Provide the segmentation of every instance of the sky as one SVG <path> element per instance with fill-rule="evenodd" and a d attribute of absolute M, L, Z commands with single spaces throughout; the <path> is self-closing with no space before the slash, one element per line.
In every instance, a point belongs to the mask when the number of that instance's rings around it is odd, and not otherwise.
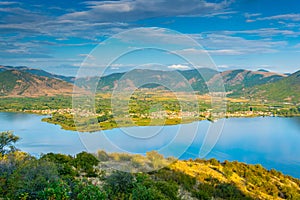
<path fill-rule="evenodd" d="M 297 0 L 152 0 L 129 0 L 87 1 L 73 0 L 68 1 L 56 0 L 47 1 L 35 0 L 2 0 L 0 4 L 0 65 L 23 66 L 43 69 L 55 73 L 66 75 L 76 75 L 80 67 L 98 68 L 110 65 L 109 73 L 128 70 L 138 66 L 146 66 L 151 69 L 192 69 L 191 63 L 187 60 L 197 58 L 201 60 L 204 51 L 218 70 L 245 69 L 253 70 L 264 69 L 281 73 L 294 72 L 300 69 L 300 5 Z M 195 67 L 205 67 L 208 62 L 199 62 Z M 125 52 L 125 49 L 130 52 L 125 55 L 116 55 Z M 155 49 L 144 50 L 149 47 L 155 47 Z"/>

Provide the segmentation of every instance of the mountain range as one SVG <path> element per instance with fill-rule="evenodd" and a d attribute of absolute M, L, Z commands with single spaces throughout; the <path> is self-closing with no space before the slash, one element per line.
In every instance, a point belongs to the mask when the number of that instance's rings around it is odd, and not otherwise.
<path fill-rule="evenodd" d="M 66 95 L 72 94 L 75 79 L 76 81 L 76 86 L 86 89 L 91 89 L 96 83 L 98 92 L 104 92 L 111 91 L 117 88 L 121 90 L 130 90 L 138 88 L 148 88 L 152 89 L 167 88 L 174 91 L 182 91 L 193 90 L 203 94 L 208 93 L 208 88 L 215 88 L 214 91 L 218 90 L 223 83 L 228 96 L 241 97 L 263 98 L 276 100 L 295 101 L 299 102 L 300 80 L 300 71 L 290 74 L 282 74 L 271 72 L 265 70 L 251 71 L 242 69 L 234 70 L 229 70 L 221 72 L 206 68 L 180 71 L 181 70 L 171 71 L 166 71 L 143 69 L 136 69 L 125 73 L 115 73 L 98 78 L 94 77 L 81 78 L 69 77 L 50 73 L 43 70 L 30 68 L 22 66 L 23 67 L 0 66 L 0 96 L 32 96 L 55 95 L 59 94 Z M 223 82 L 220 81 L 219 76 L 223 78 Z"/>

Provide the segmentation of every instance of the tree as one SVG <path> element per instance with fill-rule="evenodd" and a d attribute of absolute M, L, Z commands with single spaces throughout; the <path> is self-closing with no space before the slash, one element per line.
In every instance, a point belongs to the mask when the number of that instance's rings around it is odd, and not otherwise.
<path fill-rule="evenodd" d="M 20 139 L 19 137 L 14 135 L 11 131 L 0 132 L 0 154 L 2 154 L 3 155 L 13 151 L 17 150 L 13 143 L 15 143 Z"/>
<path fill-rule="evenodd" d="M 132 190 L 134 187 L 135 183 L 134 176 L 130 173 L 119 171 L 115 171 L 117 172 L 114 172 L 107 178 L 106 183 L 104 187 L 111 199 L 121 199 L 125 196 L 131 194 Z"/>
<path fill-rule="evenodd" d="M 57 167 L 59 174 L 63 176 L 71 176 L 71 177 L 75 176 L 76 172 L 73 168 L 72 165 L 73 158 L 72 156 L 60 154 L 48 153 L 49 154 L 42 155 L 41 160 L 44 160 L 55 163 Z"/>
<path fill-rule="evenodd" d="M 56 168 L 55 164 L 47 161 L 41 160 L 29 160 L 17 168 L 9 178 L 9 196 L 13 199 L 17 199 L 24 195 L 28 195 L 32 199 L 36 199 L 39 193 L 43 191 L 46 188 L 53 183 L 57 182 L 59 179 L 59 175 Z"/>
<path fill-rule="evenodd" d="M 58 199 L 62 200 L 66 200 L 70 199 L 69 195 L 70 187 L 66 183 L 61 180 L 59 181 L 57 181 L 50 184 L 45 188 L 44 189 L 44 190 L 39 192 L 38 194 L 38 198 L 41 199 L 54 200 Z"/>
<path fill-rule="evenodd" d="M 96 166 L 99 162 L 99 160 L 93 155 L 89 153 L 85 152 L 80 152 L 82 153 L 77 154 L 75 159 L 73 161 L 74 166 L 78 169 L 84 170 L 82 171 L 86 173 L 87 173 L 88 176 L 93 176 L 95 175 L 95 171 L 93 167 L 94 166 Z"/>
<path fill-rule="evenodd" d="M 101 191 L 99 187 L 91 184 L 89 184 L 85 186 L 77 196 L 77 199 L 80 200 L 95 200 L 93 199 L 102 200 L 107 199 L 105 194 Z"/>
<path fill-rule="evenodd" d="M 169 198 L 163 195 L 159 190 L 154 187 L 150 187 L 148 188 L 145 186 L 141 184 L 137 184 L 134 188 L 132 192 L 132 200 L 155 200 L 159 199 L 162 200 L 166 199 L 165 200 L 169 199 Z"/>

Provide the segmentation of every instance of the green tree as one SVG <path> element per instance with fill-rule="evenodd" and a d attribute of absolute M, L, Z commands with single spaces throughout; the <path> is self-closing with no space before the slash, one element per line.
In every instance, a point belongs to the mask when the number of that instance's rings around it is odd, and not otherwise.
<path fill-rule="evenodd" d="M 75 159 L 73 161 L 74 165 L 77 169 L 81 170 L 86 173 L 87 173 L 88 176 L 95 176 L 95 172 L 94 167 L 95 166 L 99 163 L 99 160 L 93 155 L 89 153 L 85 152 L 80 152 L 82 153 L 77 154 Z"/>
<path fill-rule="evenodd" d="M 162 194 L 163 194 L 169 198 L 175 200 L 180 198 L 176 197 L 178 196 L 178 189 L 179 189 L 177 184 L 174 182 L 170 181 L 166 182 L 168 181 L 156 181 L 155 183 L 155 187 L 159 190 L 160 190 Z"/>
<path fill-rule="evenodd" d="M 16 199 L 25 194 L 28 194 L 31 199 L 36 199 L 39 193 L 49 186 L 49 185 L 58 181 L 59 177 L 55 164 L 42 160 L 29 160 L 17 168 L 9 178 L 8 183 L 9 181 L 9 195 L 12 199 Z"/>
<path fill-rule="evenodd" d="M 69 155 L 57 154 L 51 153 L 49 153 L 41 156 L 41 160 L 47 160 L 47 161 L 55 163 L 57 166 L 59 174 L 63 176 L 70 176 L 72 177 L 76 175 L 76 171 L 74 170 L 72 165 L 71 164 L 73 160 L 73 157 Z"/>
<path fill-rule="evenodd" d="M 70 199 L 69 195 L 68 194 L 70 190 L 70 188 L 65 182 L 61 181 L 58 181 L 51 184 L 45 188 L 44 189 L 44 190 L 38 193 L 38 195 L 39 199 L 56 200 L 56 199 L 65 200 Z"/>
<path fill-rule="evenodd" d="M 79 193 L 77 196 L 77 199 L 80 200 L 102 200 L 106 199 L 106 197 L 105 193 L 101 192 L 100 188 L 97 186 L 91 184 L 87 184 L 87 185 L 83 187 L 83 188 Z"/>
<path fill-rule="evenodd" d="M 159 200 L 169 199 L 169 198 L 165 196 L 158 190 L 154 187 L 147 188 L 147 187 L 141 184 L 137 184 L 134 188 L 132 192 L 132 199 L 135 200 L 154 200 L 161 199 Z"/>
<path fill-rule="evenodd" d="M 131 194 L 133 187 L 134 189 L 135 183 L 134 176 L 130 173 L 118 171 L 116 171 L 109 176 L 106 181 L 105 189 L 111 197 L 115 197 L 111 199 L 122 198 L 125 194 L 125 196 Z"/>
<path fill-rule="evenodd" d="M 0 154 L 3 155 L 16 150 L 16 147 L 13 145 L 20 139 L 19 137 L 14 135 L 11 131 L 0 132 Z"/>

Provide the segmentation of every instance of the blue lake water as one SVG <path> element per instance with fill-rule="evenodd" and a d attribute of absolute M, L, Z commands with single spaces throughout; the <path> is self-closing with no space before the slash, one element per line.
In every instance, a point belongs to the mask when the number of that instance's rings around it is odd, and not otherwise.
<path fill-rule="evenodd" d="M 148 151 L 156 150 L 165 155 L 178 157 L 185 159 L 201 157 L 210 158 L 215 158 L 222 161 L 227 160 L 233 161 L 234 160 L 251 164 L 260 164 L 269 169 L 273 168 L 295 177 L 300 178 L 300 117 L 291 118 L 269 117 L 245 118 L 231 118 L 223 120 L 224 126 L 218 138 L 218 134 L 206 142 L 204 142 L 206 138 L 220 128 L 221 122 L 212 123 L 207 121 L 194 122 L 189 124 L 170 126 L 161 126 L 135 127 L 109 130 L 93 133 L 78 133 L 74 131 L 67 131 L 60 128 L 60 126 L 46 123 L 41 121 L 44 116 L 20 113 L 0 113 L 0 131 L 11 130 L 22 139 L 17 144 L 18 148 L 33 155 L 39 155 L 42 153 L 52 152 L 68 154 L 74 154 L 84 151 L 88 151 L 92 152 L 98 149 L 103 149 L 110 152 L 122 152 L 139 153 L 143 154 Z M 213 147 L 210 152 L 208 147 Z M 216 144 L 213 146 L 216 139 Z"/>

